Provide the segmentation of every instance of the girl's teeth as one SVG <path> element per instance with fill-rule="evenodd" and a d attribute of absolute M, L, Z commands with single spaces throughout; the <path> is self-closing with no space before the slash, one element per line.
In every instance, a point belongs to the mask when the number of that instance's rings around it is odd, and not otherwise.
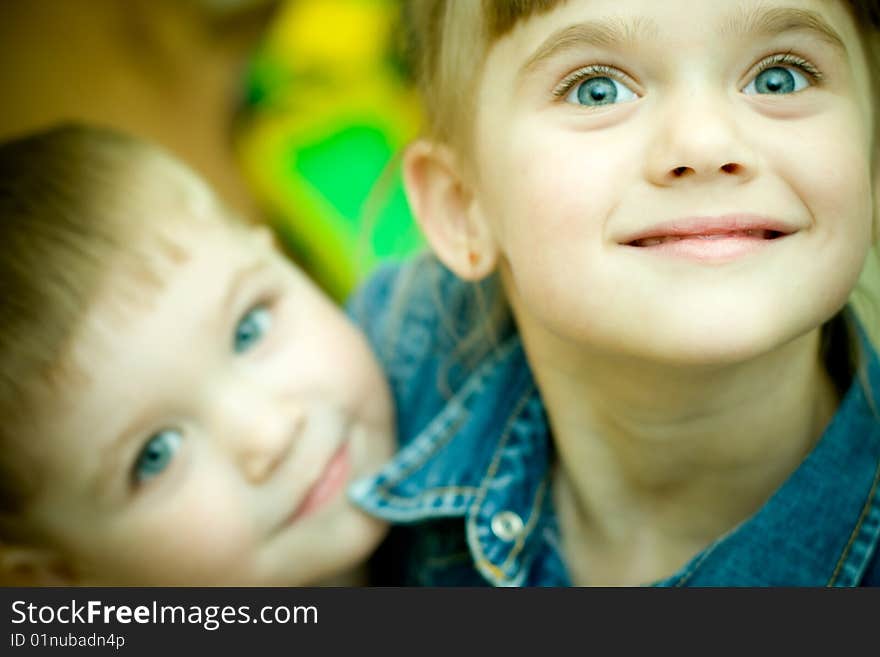
<path fill-rule="evenodd" d="M 747 230 L 702 235 L 684 236 L 669 236 L 646 238 L 635 241 L 635 245 L 645 247 L 658 245 L 666 242 L 677 241 L 684 239 L 691 239 L 712 240 L 725 239 L 733 237 L 743 237 L 768 239 L 768 231 L 761 229 L 751 229 Z"/>

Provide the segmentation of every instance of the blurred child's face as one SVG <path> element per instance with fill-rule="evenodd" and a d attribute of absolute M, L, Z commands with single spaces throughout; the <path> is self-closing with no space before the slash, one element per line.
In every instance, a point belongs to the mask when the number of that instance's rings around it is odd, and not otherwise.
<path fill-rule="evenodd" d="M 101 584 L 260 585 L 310 585 L 363 563 L 384 534 L 385 525 L 362 514 L 346 501 L 346 487 L 354 478 L 374 470 L 393 453 L 392 416 L 387 387 L 363 337 L 325 296 L 272 246 L 268 234 L 212 219 L 186 219 L 169 225 L 162 235 L 173 247 L 150 264 L 161 282 L 138 281 L 130 266 L 112 267 L 108 282 L 72 347 L 73 360 L 87 378 L 65 396 L 60 412 L 48 416 L 47 442 L 41 443 L 45 485 L 28 519 L 62 549 L 76 581 Z"/>
<path fill-rule="evenodd" d="M 487 224 L 500 254 L 505 285 L 523 330 L 575 343 L 676 362 L 733 362 L 764 352 L 820 325 L 844 304 L 859 275 L 872 239 L 871 103 L 865 57 L 845 3 L 820 0 L 739 0 L 735 2 L 694 2 L 690 0 L 572 0 L 549 12 L 527 19 L 490 48 L 478 94 L 474 155 L 477 175 L 475 217 Z"/>

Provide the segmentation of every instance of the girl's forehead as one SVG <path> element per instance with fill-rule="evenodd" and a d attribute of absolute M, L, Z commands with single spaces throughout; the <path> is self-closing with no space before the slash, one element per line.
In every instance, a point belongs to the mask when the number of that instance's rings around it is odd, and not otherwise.
<path fill-rule="evenodd" d="M 569 0 L 557 4 L 548 11 L 533 14 L 520 21 L 511 32 L 501 37 L 537 38 L 538 33 L 557 28 L 560 24 L 599 21 L 600 30 L 589 33 L 598 45 L 621 44 L 638 45 L 640 40 L 661 38 L 671 30 L 681 30 L 698 38 L 714 31 L 718 37 L 729 37 L 746 33 L 771 34 L 785 28 L 804 28 L 824 32 L 831 40 L 857 41 L 859 37 L 853 18 L 852 3 L 842 0 L 739 0 L 732 2 L 714 2 L 694 3 L 689 0 L 669 0 L 659 3 L 649 0 Z M 699 18 L 701 30 L 693 30 L 694 21 Z"/>

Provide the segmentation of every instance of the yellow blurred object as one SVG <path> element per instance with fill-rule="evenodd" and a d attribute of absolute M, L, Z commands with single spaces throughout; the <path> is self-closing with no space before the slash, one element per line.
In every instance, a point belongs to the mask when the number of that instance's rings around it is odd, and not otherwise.
<path fill-rule="evenodd" d="M 247 106 L 238 130 L 237 151 L 247 177 L 264 208 L 306 270 L 335 298 L 342 301 L 362 277 L 383 260 L 409 255 L 422 247 L 421 237 L 411 217 L 393 161 L 397 152 L 418 133 L 421 115 L 416 95 L 402 66 L 395 40 L 400 4 L 395 0 L 290 0 L 279 12 L 261 49 L 254 56 L 248 78 Z"/>
<path fill-rule="evenodd" d="M 300 61 L 320 62 L 325 66 L 342 70 L 350 68 L 373 67 L 389 44 L 391 27 L 387 8 L 383 2 L 363 2 L 359 0 L 322 0 L 303 1 L 289 3 L 288 11 L 283 11 L 269 38 L 278 45 L 277 55 L 291 62 Z"/>

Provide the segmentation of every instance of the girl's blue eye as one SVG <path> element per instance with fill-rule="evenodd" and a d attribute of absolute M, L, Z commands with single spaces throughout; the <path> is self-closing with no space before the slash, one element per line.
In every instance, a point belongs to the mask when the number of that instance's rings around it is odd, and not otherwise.
<path fill-rule="evenodd" d="M 636 94 L 623 84 L 609 77 L 592 77 L 577 84 L 566 97 L 567 102 L 584 106 L 595 107 L 631 101 L 637 98 Z"/>
<path fill-rule="evenodd" d="M 269 309 L 264 305 L 258 305 L 247 312 L 237 324 L 233 338 L 233 349 L 235 353 L 243 353 L 247 351 L 263 337 L 270 327 L 272 322 L 272 315 Z"/>
<path fill-rule="evenodd" d="M 744 93 L 752 95 L 757 94 L 764 94 L 781 95 L 794 93 L 810 86 L 810 82 L 804 74 L 796 69 L 791 67 L 773 66 L 762 71 L 743 89 Z"/>
<path fill-rule="evenodd" d="M 167 429 L 154 434 L 148 441 L 138 456 L 134 468 L 134 477 L 137 482 L 143 482 L 160 474 L 166 469 L 180 447 L 182 440 L 182 435 L 178 429 Z"/>

